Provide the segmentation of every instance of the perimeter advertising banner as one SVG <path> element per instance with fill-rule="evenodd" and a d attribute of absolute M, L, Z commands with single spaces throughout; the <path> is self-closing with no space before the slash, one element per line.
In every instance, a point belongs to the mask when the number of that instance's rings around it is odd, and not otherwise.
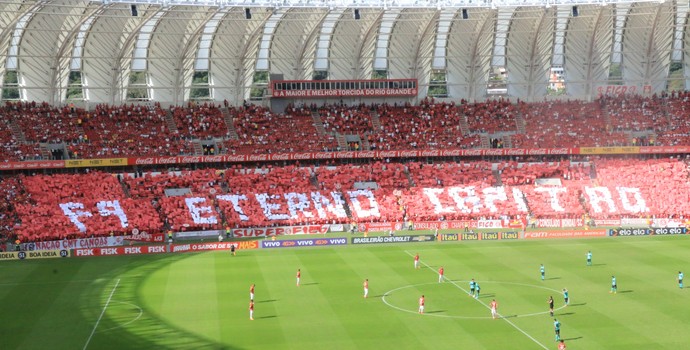
<path fill-rule="evenodd" d="M 406 235 L 404 236 L 388 236 L 366 237 L 355 237 L 351 238 L 351 244 L 367 244 L 390 243 L 402 243 L 425 242 L 434 241 L 435 238 L 434 235 Z"/>
<path fill-rule="evenodd" d="M 599 237 L 603 237 L 607 236 L 607 230 L 601 229 L 594 230 L 573 230 L 551 231 L 528 231 L 524 233 L 524 239 L 565 238 L 578 238 Z"/>
<path fill-rule="evenodd" d="M 347 238 L 325 238 L 323 239 L 307 239 L 285 240 L 275 240 L 277 241 L 267 240 L 261 241 L 261 248 L 273 248 L 296 247 L 313 247 L 317 246 L 338 245 L 347 245 Z"/>
<path fill-rule="evenodd" d="M 38 259 L 53 258 L 70 257 L 70 250 L 46 250 L 44 251 L 28 251 L 8 252 L 4 252 L 0 253 L 0 261 L 7 260 L 21 260 Z"/>
<path fill-rule="evenodd" d="M 90 256 L 105 256 L 128 255 L 153 254 L 166 253 L 166 247 L 163 245 L 152 245 L 150 246 L 141 246 L 119 247 L 101 248 L 79 249 L 74 249 L 73 256 L 77 257 Z"/>
<path fill-rule="evenodd" d="M 259 243 L 256 241 L 243 241 L 241 242 L 223 242 L 211 243 L 213 242 L 205 243 L 183 244 L 175 244 L 171 245 L 171 252 L 193 252 L 198 251 L 221 250 L 230 250 L 232 245 L 237 249 L 255 249 L 259 248 Z"/>
<path fill-rule="evenodd" d="M 124 238 L 120 235 L 115 237 L 100 237 L 63 240 L 48 241 L 24 243 L 20 245 L 22 250 L 26 251 L 39 250 L 50 250 L 73 249 L 103 247 L 122 246 L 124 243 Z"/>

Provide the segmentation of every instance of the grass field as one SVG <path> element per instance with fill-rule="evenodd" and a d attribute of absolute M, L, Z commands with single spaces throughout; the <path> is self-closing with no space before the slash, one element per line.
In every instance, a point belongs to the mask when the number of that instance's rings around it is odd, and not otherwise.
<path fill-rule="evenodd" d="M 548 314 L 547 297 L 553 296 L 568 349 L 683 349 L 690 345 L 690 290 L 679 288 L 675 280 L 679 270 L 690 272 L 690 236 L 660 236 L 562 240 L 406 243 L 390 245 L 273 249 L 241 251 L 235 258 L 224 252 L 146 256 L 130 256 L 3 262 L 0 266 L 0 296 L 3 300 L 1 349 L 493 349 L 556 349 L 552 318 Z M 249 286 L 256 283 L 255 321 L 248 320 Z M 479 300 L 467 296 L 468 282 L 473 277 L 483 288 Z M 492 320 L 487 305 L 496 298 L 502 319 Z M 417 298 L 426 295 L 426 314 L 417 314 Z M 611 274 L 618 278 L 618 294 L 609 294 Z M 571 305 L 563 308 L 562 287 L 570 291 Z M 437 284 L 437 268 L 444 265 L 447 280 Z M 366 277 L 370 282 L 369 298 L 363 299 L 362 283 Z M 413 254 L 421 255 L 422 269 L 413 269 Z M 584 264 L 587 250 L 593 251 L 593 267 Z M 297 268 L 302 270 L 302 286 L 294 285 Z M 539 264 L 546 266 L 546 281 L 539 278 Z"/>

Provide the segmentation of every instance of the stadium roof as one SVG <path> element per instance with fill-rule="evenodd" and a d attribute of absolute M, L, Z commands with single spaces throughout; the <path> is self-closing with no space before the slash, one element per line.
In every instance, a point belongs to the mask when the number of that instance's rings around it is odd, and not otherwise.
<path fill-rule="evenodd" d="M 430 86 L 442 82 L 450 99 L 486 99 L 494 72 L 507 72 L 505 91 L 511 97 L 526 100 L 541 100 L 546 96 L 552 67 L 560 69 L 568 98 L 591 98 L 608 85 L 617 84 L 655 93 L 667 89 L 671 64 L 684 67 L 683 86 L 690 86 L 690 32 L 687 25 L 689 6 L 687 0 L 646 1 L 496 0 L 387 1 L 341 0 L 247 0 L 237 1 L 217 0 L 59 1 L 15 0 L 0 2 L 0 73 L 3 77 L 3 97 L 58 103 L 73 100 L 91 103 L 121 103 L 133 100 L 180 104 L 204 91 L 207 99 L 240 103 L 265 89 L 265 73 L 295 80 L 328 79 L 417 78 L 420 86 L 418 98 L 426 97 Z"/>
<path fill-rule="evenodd" d="M 234 0 L 128 0 L 104 0 L 103 3 L 114 2 L 133 4 L 153 4 L 170 6 L 179 5 L 193 6 L 246 7 L 274 7 L 313 8 L 376 8 L 380 9 L 397 8 L 413 9 L 418 8 L 433 8 L 437 9 L 456 8 L 471 8 L 475 7 L 484 8 L 538 6 L 542 7 L 566 5 L 616 4 L 651 1 L 649 2 L 662 2 L 666 0 Z"/>

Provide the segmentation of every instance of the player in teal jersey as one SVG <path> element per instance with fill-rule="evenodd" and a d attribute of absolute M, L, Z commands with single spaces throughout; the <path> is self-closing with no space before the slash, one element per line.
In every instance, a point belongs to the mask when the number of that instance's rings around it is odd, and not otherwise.
<path fill-rule="evenodd" d="M 478 299 L 480 294 L 480 286 L 476 281 L 475 283 L 475 299 Z"/>
<path fill-rule="evenodd" d="M 541 264 L 540 267 L 541 280 L 543 281 L 545 278 L 545 268 L 543 264 Z"/>
<path fill-rule="evenodd" d="M 591 266 L 592 264 L 592 252 L 590 251 L 588 251 L 587 256 L 587 266 Z"/>
<path fill-rule="evenodd" d="M 611 281 L 611 289 L 610 293 L 616 294 L 617 292 L 617 281 L 615 276 L 612 276 Z"/>
<path fill-rule="evenodd" d="M 469 283 L 470 292 L 469 293 L 470 296 L 475 296 L 475 289 L 476 283 L 474 279 L 472 279 Z"/>
<path fill-rule="evenodd" d="M 556 319 L 554 319 L 554 323 L 555 339 L 557 343 L 560 339 L 560 333 L 561 323 Z"/>
<path fill-rule="evenodd" d="M 563 289 L 563 293 L 564 301 L 566 306 L 569 305 L 569 293 L 567 289 L 565 288 Z"/>
<path fill-rule="evenodd" d="M 683 289 L 683 279 L 684 275 L 683 272 L 679 271 L 677 280 L 679 285 L 679 288 Z"/>

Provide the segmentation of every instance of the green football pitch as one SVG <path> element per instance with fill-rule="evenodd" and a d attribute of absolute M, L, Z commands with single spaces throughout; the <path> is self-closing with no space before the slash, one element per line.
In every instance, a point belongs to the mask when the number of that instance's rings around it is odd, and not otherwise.
<path fill-rule="evenodd" d="M 408 243 L 360 246 L 242 250 L 234 257 L 226 251 L 200 253 L 17 261 L 0 263 L 0 280 L 2 349 L 456 349 L 557 349 L 553 327 L 554 317 L 549 316 L 547 300 L 553 295 L 562 336 L 569 349 L 683 349 L 690 345 L 690 290 L 680 289 L 676 281 L 678 271 L 690 272 L 690 236 L 661 236 L 558 240 Z M 254 321 L 249 321 L 249 285 L 256 284 Z M 482 286 L 479 299 L 468 296 L 469 280 L 474 279 Z M 501 318 L 492 320 L 488 306 L 493 298 L 498 302 Z M 421 316 L 417 311 L 419 296 L 426 297 L 426 312 Z M 612 274 L 618 279 L 618 294 L 609 293 Z M 570 305 L 565 307 L 561 292 L 564 287 L 570 291 Z M 363 298 L 363 280 L 369 279 L 369 298 Z M 414 269 L 413 254 L 421 256 L 421 269 Z M 586 252 L 593 251 L 593 266 L 586 266 Z M 438 267 L 445 268 L 445 281 L 438 283 Z M 539 264 L 545 264 L 547 278 L 540 280 Z M 301 268 L 301 285 L 296 287 L 295 274 Z"/>

